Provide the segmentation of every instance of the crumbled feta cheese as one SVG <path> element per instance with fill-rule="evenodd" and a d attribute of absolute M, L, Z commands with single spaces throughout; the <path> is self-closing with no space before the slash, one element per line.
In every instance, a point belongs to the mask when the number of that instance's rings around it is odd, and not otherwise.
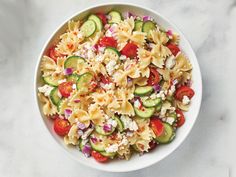
<path fill-rule="evenodd" d="M 190 102 L 190 98 L 189 100 L 188 96 L 183 96 L 182 102 L 184 105 L 188 105 Z"/>
<path fill-rule="evenodd" d="M 134 101 L 134 107 L 139 108 L 141 105 L 140 101 L 137 99 Z"/>
<path fill-rule="evenodd" d="M 173 111 L 174 113 L 176 108 L 174 107 L 170 107 L 169 111 L 172 113 Z"/>
<path fill-rule="evenodd" d="M 78 32 L 77 36 L 79 39 L 83 38 L 83 33 L 82 32 Z"/>
<path fill-rule="evenodd" d="M 169 92 L 168 92 L 170 96 L 172 96 L 176 89 L 175 90 L 175 85 L 172 85 L 169 90 Z"/>
<path fill-rule="evenodd" d="M 132 132 L 128 132 L 125 134 L 129 137 L 131 137 L 135 134 Z"/>
<path fill-rule="evenodd" d="M 116 62 L 115 60 L 111 60 L 106 66 L 106 69 L 109 75 L 112 75 L 113 71 L 115 70 Z"/>
<path fill-rule="evenodd" d="M 166 122 L 170 124 L 171 126 L 174 122 L 176 120 L 172 117 L 167 117 L 166 120 Z"/>
<path fill-rule="evenodd" d="M 102 53 L 104 52 L 105 48 L 106 47 L 103 47 L 99 46 L 98 49 L 99 52 Z"/>
<path fill-rule="evenodd" d="M 88 50 L 87 55 L 87 59 L 93 59 L 95 56 L 94 52 L 92 51 L 94 50 Z"/>
<path fill-rule="evenodd" d="M 119 59 L 122 60 L 122 61 L 127 59 L 128 58 L 124 55 L 121 55 Z"/>
<path fill-rule="evenodd" d="M 106 37 L 112 37 L 113 34 L 110 29 L 108 29 L 105 34 Z"/>
<path fill-rule="evenodd" d="M 125 130 L 126 129 L 130 129 L 128 130 L 134 131 L 138 130 L 138 127 L 135 121 L 131 121 L 133 120 L 131 119 L 127 116 L 122 115 L 120 118 L 124 125 Z"/>
<path fill-rule="evenodd" d="M 161 98 L 163 100 L 167 99 L 166 98 L 164 91 L 160 91 L 157 95 L 157 97 Z"/>
<path fill-rule="evenodd" d="M 58 83 L 60 84 L 66 82 L 66 79 L 61 79 L 63 80 L 59 80 Z"/>
<path fill-rule="evenodd" d="M 117 121 L 116 121 L 113 119 L 108 119 L 107 123 L 111 125 L 113 126 L 111 127 L 116 127 L 117 125 Z"/>
<path fill-rule="evenodd" d="M 166 61 L 165 65 L 167 69 L 169 69 L 173 68 L 176 62 L 175 63 L 175 59 L 174 55 L 169 56 L 166 60 Z"/>
<path fill-rule="evenodd" d="M 44 94 L 45 96 L 49 96 L 51 91 L 51 90 L 54 88 L 46 84 L 43 86 L 38 88 L 39 92 Z"/>
<path fill-rule="evenodd" d="M 163 108 L 162 107 L 160 113 L 160 117 L 166 116 L 165 115 L 167 111 L 167 109 Z"/>
<path fill-rule="evenodd" d="M 93 129 L 94 128 L 90 128 L 86 130 L 81 137 L 83 139 L 87 139 L 90 134 L 92 133 Z"/>
<path fill-rule="evenodd" d="M 103 89 L 104 88 L 105 90 L 109 90 L 113 88 L 114 86 L 114 84 L 112 83 L 108 83 L 110 84 L 103 84 L 101 85 Z"/>
<path fill-rule="evenodd" d="M 119 146 L 126 145 L 128 144 L 128 140 L 124 135 L 123 138 L 121 142 L 120 141 Z"/>
<path fill-rule="evenodd" d="M 96 54 L 95 61 L 100 62 L 104 61 L 103 60 L 103 55 L 99 54 L 97 56 Z"/>
<path fill-rule="evenodd" d="M 110 146 L 105 148 L 105 150 L 107 153 L 111 153 L 119 151 L 118 150 L 118 144 L 114 144 L 110 145 Z"/>
<path fill-rule="evenodd" d="M 156 99 L 157 98 L 157 94 L 154 93 L 150 95 L 151 100 L 152 99 Z"/>
<path fill-rule="evenodd" d="M 76 84 L 73 84 L 72 87 L 74 89 L 76 89 Z"/>

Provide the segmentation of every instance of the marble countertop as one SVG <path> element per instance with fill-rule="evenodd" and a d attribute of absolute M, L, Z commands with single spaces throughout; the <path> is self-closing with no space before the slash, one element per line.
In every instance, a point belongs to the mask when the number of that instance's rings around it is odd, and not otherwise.
<path fill-rule="evenodd" d="M 1 113 L 0 120 L 0 177 L 38 177 L 45 176 L 74 177 L 78 176 L 83 177 L 117 176 L 129 177 L 134 176 L 139 177 L 143 176 L 148 177 L 158 176 L 163 177 L 221 177 L 236 176 L 236 150 L 235 135 L 236 131 L 235 104 L 236 93 L 234 88 L 236 84 L 235 74 L 236 56 L 235 48 L 236 34 L 236 0 L 198 0 L 194 1 L 180 0 L 119 0 L 125 2 L 131 2 L 151 8 L 166 16 L 180 28 L 190 41 L 196 53 L 201 68 L 203 79 L 203 100 L 199 117 L 190 134 L 181 146 L 173 153 L 161 162 L 143 170 L 127 173 L 106 173 L 89 168 L 79 164 L 63 153 L 48 134 L 41 122 L 33 96 L 33 75 L 38 55 L 44 43 L 55 29 L 66 19 L 77 11 L 94 4 L 108 2 L 113 0 L 91 0 L 86 2 L 81 0 L 39 0 L 0 0 L 0 7 L 0 83 L 0 109 Z"/>

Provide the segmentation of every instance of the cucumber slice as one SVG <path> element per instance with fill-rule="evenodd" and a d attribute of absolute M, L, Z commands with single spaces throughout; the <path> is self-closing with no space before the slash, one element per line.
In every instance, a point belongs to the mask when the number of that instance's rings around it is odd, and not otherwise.
<path fill-rule="evenodd" d="M 149 118 L 154 114 L 155 110 L 155 108 L 153 107 L 148 108 L 144 107 L 141 108 L 143 109 L 141 109 L 134 107 L 134 110 L 137 116 L 141 117 L 139 118 L 144 118 L 145 119 Z"/>
<path fill-rule="evenodd" d="M 116 11 L 112 11 L 107 14 L 110 16 L 110 20 L 109 18 L 108 23 L 112 24 L 113 23 L 120 23 L 118 22 L 122 21 L 122 17 L 120 12 Z"/>
<path fill-rule="evenodd" d="M 93 135 L 99 140 L 95 142 L 94 143 L 91 139 L 91 137 L 89 141 L 91 146 L 93 150 L 100 152 L 104 152 L 105 151 L 105 147 L 103 142 L 104 138 L 102 135 L 99 135 L 95 133 Z M 100 139 L 101 141 L 102 142 L 99 141 Z"/>
<path fill-rule="evenodd" d="M 77 64 L 80 62 L 84 62 L 84 59 L 82 57 L 76 56 L 71 56 L 67 58 L 64 64 L 64 68 L 66 69 L 67 68 L 72 68 L 74 72 L 76 69 L 77 71 Z"/>
<path fill-rule="evenodd" d="M 89 37 L 93 35 L 95 33 L 97 26 L 96 28 L 96 23 L 92 20 L 88 20 L 84 22 L 80 29 L 81 31 L 85 36 L 85 37 Z"/>
<path fill-rule="evenodd" d="M 80 139 L 78 145 L 81 152 L 84 146 L 82 142 L 82 139 Z"/>
<path fill-rule="evenodd" d="M 119 132 L 123 132 L 124 130 L 124 125 L 122 121 L 120 120 L 118 116 L 113 116 L 113 119 L 116 120 L 117 123 L 117 127 L 116 127 Z"/>
<path fill-rule="evenodd" d="M 142 99 L 141 97 L 142 102 L 145 107 L 154 107 L 160 104 L 161 104 L 162 101 L 161 98 L 152 99 L 142 100 Z"/>
<path fill-rule="evenodd" d="M 116 49 L 112 47 L 106 47 L 105 52 L 105 53 L 109 53 L 110 54 L 116 58 L 117 58 L 121 55 L 119 51 Z"/>
<path fill-rule="evenodd" d="M 95 130 L 98 134 L 102 135 L 107 136 L 111 134 L 115 131 L 115 127 L 112 127 L 112 130 L 108 132 L 104 131 L 102 126 L 98 125 L 95 126 Z"/>
<path fill-rule="evenodd" d="M 116 154 L 116 152 L 110 153 L 103 151 L 105 152 L 101 152 L 99 153 L 106 157 L 108 157 L 112 159 L 113 159 Z"/>
<path fill-rule="evenodd" d="M 79 75 L 77 74 L 73 74 L 69 76 L 68 75 L 67 81 L 69 81 L 73 83 L 77 83 L 78 79 L 79 79 Z"/>
<path fill-rule="evenodd" d="M 103 25 L 101 19 L 96 15 L 93 14 L 88 17 L 89 20 L 93 20 L 96 24 L 96 26 L 98 31 L 102 31 L 103 27 Z"/>
<path fill-rule="evenodd" d="M 162 144 L 165 144 L 171 142 L 175 136 L 175 133 L 171 125 L 167 123 L 163 123 L 164 127 L 164 131 L 163 135 L 162 135 L 158 137 L 156 137 L 156 141 Z"/>
<path fill-rule="evenodd" d="M 146 33 L 147 33 L 147 39 L 149 39 L 149 41 L 151 37 L 150 32 L 151 30 L 155 30 L 156 28 L 156 24 L 152 21 L 149 20 L 149 21 L 144 22 L 143 26 L 142 27 L 142 31 Z"/>
<path fill-rule="evenodd" d="M 82 74 L 78 80 L 76 84 L 77 90 L 81 92 L 82 93 L 88 93 L 89 91 L 90 84 L 93 79 L 93 75 L 91 73 L 87 72 L 87 73 Z"/>
<path fill-rule="evenodd" d="M 153 87 L 151 86 L 145 86 L 141 87 L 136 87 L 134 91 L 135 96 L 136 95 L 143 96 L 151 94 L 153 91 Z"/>
<path fill-rule="evenodd" d="M 139 20 L 135 20 L 134 32 L 135 31 L 142 31 L 143 21 Z"/>
<path fill-rule="evenodd" d="M 49 76 L 45 76 L 47 77 L 43 77 L 43 81 L 48 84 L 48 85 L 53 86 L 55 87 L 59 85 L 58 81 L 54 79 L 52 78 L 54 77 Z"/>
<path fill-rule="evenodd" d="M 162 107 L 162 101 L 161 104 L 157 105 L 156 108 L 156 112 L 160 112 Z"/>
<path fill-rule="evenodd" d="M 57 106 L 61 99 L 58 95 L 58 88 L 57 87 L 53 89 L 51 90 L 53 91 L 51 91 L 49 96 L 53 104 Z"/>
<path fill-rule="evenodd" d="M 58 102 L 57 106 L 57 110 L 60 114 L 61 110 L 61 107 L 62 99 Z"/>

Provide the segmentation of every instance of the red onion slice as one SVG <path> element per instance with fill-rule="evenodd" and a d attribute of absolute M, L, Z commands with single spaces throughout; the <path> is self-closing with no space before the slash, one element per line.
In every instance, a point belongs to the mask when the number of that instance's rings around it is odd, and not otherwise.
<path fill-rule="evenodd" d="M 65 76 L 66 75 L 69 75 L 73 73 L 73 69 L 71 68 L 66 68 L 64 71 Z"/>

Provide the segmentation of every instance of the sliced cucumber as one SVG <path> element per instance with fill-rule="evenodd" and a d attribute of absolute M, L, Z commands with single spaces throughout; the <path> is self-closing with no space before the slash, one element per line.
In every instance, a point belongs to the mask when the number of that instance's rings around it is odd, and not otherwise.
<path fill-rule="evenodd" d="M 85 37 L 89 37 L 95 33 L 97 27 L 96 26 L 96 22 L 95 24 L 94 20 L 88 20 L 84 22 L 80 29 L 81 31 L 85 36 Z"/>
<path fill-rule="evenodd" d="M 136 87 L 134 91 L 135 96 L 136 95 L 143 96 L 151 94 L 153 91 L 153 87 L 151 86 L 145 86 L 141 87 Z"/>
<path fill-rule="evenodd" d="M 152 21 L 149 20 L 149 21 L 144 22 L 143 26 L 142 27 L 142 31 L 146 33 L 147 33 L 147 37 L 150 41 L 151 37 L 150 32 L 151 30 L 155 30 L 156 28 L 156 24 Z"/>
<path fill-rule="evenodd" d="M 81 142 L 83 142 L 82 139 L 80 139 L 78 145 L 81 152 L 84 146 L 85 145 Z"/>
<path fill-rule="evenodd" d="M 66 69 L 67 68 L 72 68 L 74 72 L 76 69 L 77 71 L 77 64 L 80 62 L 84 62 L 84 59 L 82 57 L 76 56 L 71 56 L 67 58 L 64 64 L 64 68 Z"/>
<path fill-rule="evenodd" d="M 58 95 L 58 88 L 57 87 L 51 90 L 53 91 L 50 92 L 50 96 L 49 96 L 53 104 L 57 106 L 61 99 Z"/>
<path fill-rule="evenodd" d="M 154 107 L 160 104 L 161 104 L 162 101 L 161 98 L 155 98 L 157 99 L 152 99 L 142 100 L 143 105 L 146 107 Z"/>
<path fill-rule="evenodd" d="M 77 83 L 78 79 L 79 79 L 79 75 L 77 74 L 71 74 L 73 75 L 69 75 L 67 79 L 67 81 L 74 82 L 72 83 Z"/>
<path fill-rule="evenodd" d="M 162 103 L 156 106 L 156 112 L 160 112 L 162 107 Z"/>
<path fill-rule="evenodd" d="M 116 154 L 116 152 L 109 153 L 104 151 L 105 152 L 101 152 L 99 153 L 106 157 L 108 157 L 112 159 L 113 159 Z"/>
<path fill-rule="evenodd" d="M 89 20 L 93 20 L 96 24 L 97 29 L 98 31 L 102 31 L 103 27 L 102 21 L 101 20 L 97 15 L 93 14 L 88 17 Z"/>
<path fill-rule="evenodd" d="M 119 51 L 116 49 L 112 47 L 106 47 L 105 52 L 105 53 L 109 53 L 110 54 L 116 58 L 117 58 L 121 55 Z"/>
<path fill-rule="evenodd" d="M 168 101 L 172 104 L 174 100 L 173 96 L 167 96 L 166 99 Z"/>
<path fill-rule="evenodd" d="M 43 77 L 43 81 L 49 85 L 51 86 L 55 86 L 55 87 L 59 85 L 58 81 L 54 79 L 54 78 L 50 76 L 45 76 L 47 77 Z"/>
<path fill-rule="evenodd" d="M 142 31 L 143 21 L 139 20 L 135 20 L 134 32 L 135 31 Z"/>
<path fill-rule="evenodd" d="M 112 11 L 107 14 L 110 16 L 110 20 L 109 18 L 108 23 L 112 24 L 113 23 L 120 23 L 118 22 L 122 21 L 122 17 L 120 12 L 116 11 Z"/>
<path fill-rule="evenodd" d="M 117 127 L 116 127 L 119 132 L 123 132 L 124 130 L 124 124 L 123 123 L 118 116 L 113 116 L 113 119 L 116 120 L 117 124 Z"/>
<path fill-rule="evenodd" d="M 97 125 L 95 126 L 95 130 L 98 134 L 102 135 L 107 136 L 111 134 L 115 131 L 115 127 L 112 127 L 111 131 L 106 132 L 105 130 L 104 132 L 103 126 Z"/>
<path fill-rule="evenodd" d="M 149 118 L 154 114 L 155 111 L 155 108 L 153 107 L 148 108 L 144 107 L 141 108 L 141 109 L 134 107 L 134 110 L 137 116 L 139 116 L 141 118 L 146 118 L 144 119 Z"/>
<path fill-rule="evenodd" d="M 91 73 L 87 72 L 87 73 L 82 74 L 78 80 L 76 86 L 78 91 L 80 91 L 82 93 L 88 93 L 89 91 L 90 84 L 93 79 L 93 75 Z"/>
<path fill-rule="evenodd" d="M 61 104 L 63 99 L 62 99 L 58 102 L 57 106 L 57 110 L 60 114 L 61 110 Z"/>
<path fill-rule="evenodd" d="M 103 142 L 104 138 L 102 135 L 99 135 L 95 133 L 93 134 L 97 139 L 96 143 L 95 141 L 94 143 L 91 139 L 91 137 L 89 141 L 91 146 L 93 150 L 100 152 L 104 152 L 105 151 L 105 147 Z"/>
<path fill-rule="evenodd" d="M 175 136 L 175 133 L 172 126 L 171 125 L 167 123 L 163 123 L 164 127 L 164 131 L 163 135 L 156 137 L 156 141 L 162 144 L 165 144 L 171 142 Z"/>

